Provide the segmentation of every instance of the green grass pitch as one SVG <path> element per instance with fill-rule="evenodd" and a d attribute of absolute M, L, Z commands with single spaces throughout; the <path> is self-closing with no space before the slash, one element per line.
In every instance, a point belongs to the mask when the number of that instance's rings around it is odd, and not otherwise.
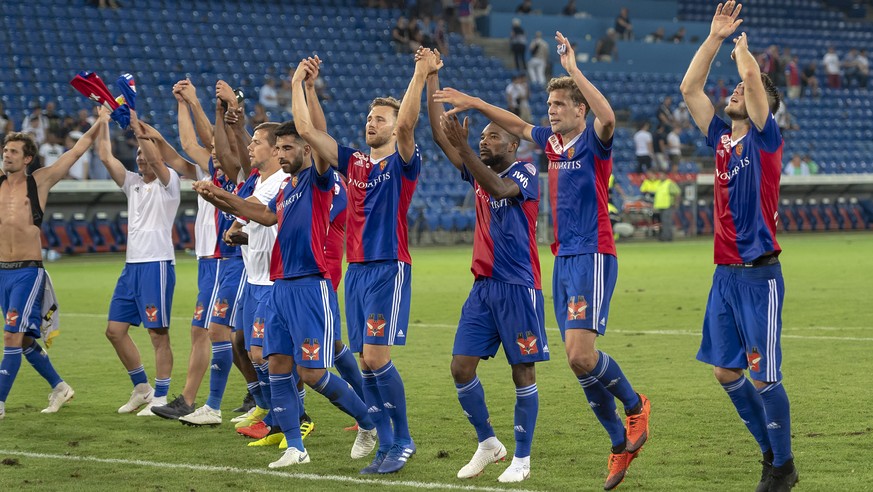
<path fill-rule="evenodd" d="M 40 415 L 50 388 L 24 361 L 7 403 L 7 417 L 0 424 L 0 490 L 358 490 L 468 489 L 601 490 L 610 442 L 584 400 L 583 392 L 569 370 L 551 309 L 551 257 L 546 247 L 540 251 L 552 361 L 538 365 L 540 409 L 532 453 L 532 477 L 517 486 L 504 486 L 495 480 L 507 464 L 492 465 L 477 479 L 462 482 L 454 477 L 476 449 L 475 433 L 461 412 L 449 371 L 454 327 L 470 286 L 470 246 L 414 249 L 412 314 L 407 347 L 394 350 L 394 359 L 405 381 L 411 429 L 419 451 L 400 474 L 358 480 L 358 470 L 370 462 L 347 457 L 354 436 L 341 430 L 352 422 L 312 390 L 305 401 L 317 427 L 306 443 L 313 462 L 275 474 L 264 473 L 278 450 L 246 447 L 247 440 L 235 434 L 229 420 L 246 389 L 235 369 L 224 400 L 225 424 L 215 429 L 186 428 L 176 422 L 115 413 L 131 392 L 129 379 L 104 335 L 108 302 L 124 258 L 119 255 L 65 259 L 48 265 L 61 302 L 62 333 L 49 353 L 60 373 L 77 390 L 76 398 L 55 415 Z M 619 244 L 619 273 L 607 334 L 597 344 L 619 362 L 634 386 L 652 399 L 652 436 L 620 488 L 659 491 L 752 491 L 760 473 L 757 448 L 707 366 L 695 361 L 701 321 L 712 274 L 710 239 L 667 244 L 635 243 Z M 873 235 L 867 234 L 781 236 L 786 287 L 783 339 L 785 385 L 792 403 L 794 447 L 801 479 L 798 490 L 873 490 L 873 392 L 871 382 L 873 262 Z M 189 348 L 189 326 L 196 290 L 196 261 L 180 255 L 171 331 L 176 364 L 170 394 L 181 391 Z M 508 367 L 502 355 L 479 365 L 495 431 L 511 452 L 514 393 Z M 151 379 L 154 375 L 153 352 L 143 329 L 132 330 Z M 198 399 L 202 404 L 209 384 L 205 380 Z"/>

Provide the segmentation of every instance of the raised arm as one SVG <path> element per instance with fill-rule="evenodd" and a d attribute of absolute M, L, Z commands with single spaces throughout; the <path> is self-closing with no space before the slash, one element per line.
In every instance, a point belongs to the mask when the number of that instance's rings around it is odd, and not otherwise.
<path fill-rule="evenodd" d="M 166 140 L 155 128 L 148 124 L 140 121 L 140 125 L 144 137 L 154 142 L 164 163 L 183 177 L 194 180 L 198 179 L 197 172 L 198 165 L 182 157 Z"/>
<path fill-rule="evenodd" d="M 60 156 L 53 165 L 34 171 L 33 176 L 37 182 L 39 189 L 49 189 L 62 179 L 68 175 L 71 168 L 80 157 L 91 147 L 95 140 L 99 127 L 109 119 L 108 113 L 99 115 L 98 119 L 91 127 L 76 143 L 71 149 Z"/>
<path fill-rule="evenodd" d="M 304 81 L 304 91 L 311 121 L 314 128 L 327 133 L 326 119 L 322 108 L 319 101 L 317 92 L 315 88 L 315 82 L 319 75 L 321 59 L 317 56 L 308 58 L 312 71 L 308 74 Z"/>
<path fill-rule="evenodd" d="M 481 161 L 480 156 L 468 145 L 468 118 L 465 117 L 463 127 L 456 116 L 448 116 L 444 114 L 441 118 L 440 124 L 447 139 L 457 152 L 467 169 L 482 189 L 496 199 L 511 198 L 519 195 L 520 191 L 517 183 L 508 178 L 502 178 Z"/>
<path fill-rule="evenodd" d="M 245 114 L 242 107 L 228 110 L 225 114 L 225 123 L 231 132 L 230 137 L 234 151 L 240 163 L 244 175 L 248 176 L 251 171 L 251 163 L 248 151 L 248 147 L 251 142 L 251 137 L 245 128 Z"/>
<path fill-rule="evenodd" d="M 236 100 L 232 90 L 228 84 L 221 80 L 216 85 L 216 97 L 217 95 L 215 120 L 216 122 L 214 136 L 216 157 L 221 163 L 222 168 L 227 178 L 234 182 L 238 182 L 240 165 L 236 156 L 231 149 L 226 126 L 224 123 L 224 116 L 225 110 L 221 103 L 225 102 L 229 109 L 236 106 Z"/>
<path fill-rule="evenodd" d="M 193 114 L 196 133 L 203 145 L 209 151 L 211 151 L 213 136 L 213 125 L 209 120 L 196 94 L 196 89 L 188 78 L 177 83 L 174 87 L 174 95 L 178 89 L 180 94 Z"/>
<path fill-rule="evenodd" d="M 298 65 L 292 78 L 292 114 L 298 134 L 305 140 L 322 159 L 316 159 L 315 164 L 319 174 L 324 174 L 330 166 L 336 164 L 338 160 L 337 142 L 325 132 L 314 127 L 306 101 L 302 84 L 306 77 L 314 71 L 310 61 L 304 59 Z"/>
<path fill-rule="evenodd" d="M 207 181 L 198 181 L 193 184 L 193 188 L 205 199 L 220 209 L 228 213 L 238 216 L 243 216 L 267 226 L 271 226 L 277 223 L 277 215 L 271 211 L 269 207 L 256 200 L 252 201 L 245 200 L 216 186 L 212 183 Z"/>
<path fill-rule="evenodd" d="M 762 130 L 770 113 L 767 95 L 761 76 L 760 68 L 748 47 L 747 33 L 741 33 L 734 41 L 736 46 L 731 55 L 736 61 L 739 74 L 743 81 L 743 92 L 748 115 L 755 127 Z"/>
<path fill-rule="evenodd" d="M 100 127 L 95 145 L 99 158 L 103 163 L 113 180 L 119 187 L 123 187 L 126 176 L 126 170 L 122 163 L 115 158 L 111 150 L 110 131 L 107 117 L 107 121 L 95 123 L 95 125 Z M 100 109 L 101 117 L 104 112 L 108 115 L 108 109 L 101 107 Z"/>
<path fill-rule="evenodd" d="M 595 131 L 601 141 L 607 141 L 612 138 L 615 126 L 615 114 L 607 100 L 602 94 L 582 73 L 577 66 L 575 53 L 568 39 L 561 32 L 556 32 L 556 38 L 559 47 L 564 46 L 559 50 L 561 63 L 573 80 L 588 103 L 590 111 L 595 115 L 594 126 Z"/>
<path fill-rule="evenodd" d="M 446 113 L 443 104 L 434 101 L 434 94 L 439 88 L 439 83 L 438 72 L 433 72 L 427 76 L 426 87 L 428 116 L 433 138 L 452 164 L 458 169 L 462 169 L 464 162 L 459 153 L 448 140 L 441 127 L 441 118 Z M 466 128 L 466 118 L 465 120 L 465 130 Z"/>
<path fill-rule="evenodd" d="M 421 95 L 424 88 L 428 73 L 435 70 L 438 62 L 434 54 L 429 50 L 420 49 L 421 56 L 417 58 L 413 75 L 401 102 L 397 117 L 395 129 L 398 151 L 403 161 L 409 161 L 413 157 L 415 150 L 414 131 L 421 109 Z"/>
<path fill-rule="evenodd" d="M 180 141 L 182 148 L 188 156 L 192 158 L 197 165 L 204 173 L 208 173 L 208 164 L 211 157 L 211 152 L 206 148 L 200 145 L 198 141 L 194 125 L 191 116 L 190 106 L 185 100 L 183 95 L 174 88 L 174 95 L 177 100 L 177 113 Z M 210 124 L 210 136 L 212 133 Z"/>
<path fill-rule="evenodd" d="M 680 90 L 689 112 L 697 127 L 705 134 L 715 113 L 713 105 L 705 91 L 705 86 L 710 67 L 724 40 L 733 33 L 743 21 L 737 18 L 743 6 L 731 0 L 723 4 L 719 4 L 712 21 L 710 34 L 704 41 L 694 56 L 680 86 Z"/>
<path fill-rule="evenodd" d="M 434 98 L 435 102 L 449 104 L 454 107 L 445 113 L 450 116 L 462 111 L 473 109 L 477 110 L 490 120 L 515 136 L 528 140 L 533 141 L 531 134 L 534 127 L 516 115 L 506 110 L 487 103 L 479 98 L 475 98 L 452 88 L 446 88 L 435 91 Z"/>
<path fill-rule="evenodd" d="M 134 110 L 131 110 L 131 126 L 137 139 L 139 145 L 144 159 L 148 162 L 161 184 L 166 187 L 169 184 L 172 171 L 165 165 L 160 153 L 156 142 L 146 137 L 146 129 L 143 123 L 139 121 Z"/>

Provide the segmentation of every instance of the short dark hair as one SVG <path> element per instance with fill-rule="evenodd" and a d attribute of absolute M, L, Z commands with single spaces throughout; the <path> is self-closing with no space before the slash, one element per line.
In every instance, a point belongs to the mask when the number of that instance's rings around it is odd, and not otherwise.
<path fill-rule="evenodd" d="M 23 142 L 23 153 L 25 157 L 30 157 L 32 158 L 36 156 L 38 150 L 35 142 L 33 138 L 30 134 L 19 132 L 11 132 L 4 138 L 4 147 L 11 142 Z"/>
<path fill-rule="evenodd" d="M 548 84 L 546 89 L 548 93 L 550 93 L 555 90 L 563 89 L 568 91 L 571 99 L 575 104 L 585 104 L 587 113 L 588 104 L 587 101 L 581 92 L 574 80 L 568 76 L 563 76 L 561 77 L 556 77 L 551 79 Z"/>
<path fill-rule="evenodd" d="M 395 117 L 399 114 L 399 109 L 402 102 L 391 96 L 385 97 L 378 97 L 373 100 L 370 105 L 369 111 L 378 106 L 385 106 L 393 108 Z"/>
<path fill-rule="evenodd" d="M 279 126 L 280 128 L 280 123 L 272 122 L 264 122 L 255 127 L 254 131 L 256 132 L 260 130 L 266 132 L 266 140 L 270 147 L 275 146 L 276 140 L 276 131 Z"/>
<path fill-rule="evenodd" d="M 762 73 L 761 78 L 765 91 L 767 95 L 770 112 L 774 114 L 778 111 L 781 105 L 782 98 L 777 87 L 766 73 Z"/>
<path fill-rule="evenodd" d="M 296 128 L 296 124 L 292 121 L 287 121 L 277 125 L 273 133 L 274 138 L 289 136 L 293 137 L 295 139 L 299 139 L 301 138 Z"/>

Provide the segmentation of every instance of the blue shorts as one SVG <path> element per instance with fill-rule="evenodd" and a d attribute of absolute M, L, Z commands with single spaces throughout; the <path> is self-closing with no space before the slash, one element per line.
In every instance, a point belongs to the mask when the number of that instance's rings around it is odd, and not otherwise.
<path fill-rule="evenodd" d="M 117 284 L 110 303 L 108 319 L 111 321 L 127 323 L 136 326 L 141 324 L 148 329 L 169 328 L 173 294 L 175 285 L 175 273 L 174 266 L 170 260 L 140 263 L 126 263 Z"/>
<path fill-rule="evenodd" d="M 617 280 L 617 260 L 615 256 L 598 253 L 567 256 L 559 256 L 555 258 L 553 274 L 553 295 L 555 314 L 563 340 L 567 329 L 586 329 L 604 336 L 607 324 L 611 297 Z"/>
<path fill-rule="evenodd" d="M 773 383 L 781 380 L 781 349 L 782 307 L 784 296 L 784 284 L 780 264 L 748 268 L 717 265 L 713 278 L 713 283 L 709 296 L 703 326 L 703 336 L 697 359 L 708 364 L 729 369 L 748 369 L 753 379 L 764 382 Z"/>
<path fill-rule="evenodd" d="M 9 269 L 5 268 L 0 269 L 0 307 L 5 315 L 5 322 L 4 331 L 14 333 L 24 333 L 31 338 L 40 338 L 40 328 L 42 321 L 42 303 L 45 286 L 45 270 L 40 266 L 27 266 Z M 30 263 L 28 262 L 3 262 L 3 266 L 13 266 L 18 263 Z"/>
<path fill-rule="evenodd" d="M 263 347 L 264 331 L 269 299 L 273 287 L 268 285 L 257 285 L 246 282 L 243 296 L 240 301 L 241 308 L 240 323 L 240 327 L 243 331 L 245 338 L 245 347 L 248 352 L 252 346 Z"/>
<path fill-rule="evenodd" d="M 338 302 L 330 280 L 314 275 L 290 280 L 277 280 L 273 285 L 267 308 L 267 316 L 263 344 L 263 354 L 265 358 L 273 354 L 280 354 L 292 356 L 296 364 L 308 368 L 330 368 L 333 364 L 335 331 L 341 331 Z"/>
<path fill-rule="evenodd" d="M 239 312 L 238 305 L 246 279 L 246 274 L 242 257 L 232 257 L 218 260 L 216 269 L 215 284 L 210 304 L 212 307 L 205 325 L 212 323 L 231 327 L 235 327 Z"/>
<path fill-rule="evenodd" d="M 379 345 L 405 345 L 408 329 L 411 293 L 411 266 L 404 262 L 389 260 L 363 263 L 353 263 L 349 265 L 345 279 L 346 322 L 349 334 L 349 346 L 352 351 L 358 353 L 362 352 L 364 344 Z"/>
<path fill-rule="evenodd" d="M 208 316 L 207 307 L 211 305 L 213 297 L 215 294 L 214 289 L 216 285 L 215 281 L 217 265 L 219 260 L 216 258 L 200 258 L 198 261 L 198 292 L 196 304 L 192 321 L 192 326 L 196 326 L 202 328 L 206 328 L 206 320 Z"/>
<path fill-rule="evenodd" d="M 549 360 L 549 352 L 544 324 L 544 302 L 542 291 L 494 280 L 489 278 L 480 278 L 475 282 L 468 298 L 463 307 L 454 342 L 453 355 L 477 356 L 486 359 L 495 355 L 501 342 L 508 361 L 511 365 L 544 361 Z"/>

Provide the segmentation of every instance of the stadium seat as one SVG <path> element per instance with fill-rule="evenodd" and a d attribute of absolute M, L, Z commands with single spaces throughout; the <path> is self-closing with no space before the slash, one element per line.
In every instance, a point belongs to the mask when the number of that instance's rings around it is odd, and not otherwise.
<path fill-rule="evenodd" d="M 73 240 L 71 236 L 71 232 L 68 224 L 63 214 L 57 212 L 52 214 L 48 222 L 48 225 L 52 235 L 56 238 L 56 248 L 65 253 L 71 253 L 73 249 Z"/>
<path fill-rule="evenodd" d="M 96 252 L 96 245 L 91 231 L 89 222 L 86 219 L 84 213 L 74 213 L 70 224 L 71 232 L 71 236 L 73 243 L 71 252 L 76 254 Z"/>
<path fill-rule="evenodd" d="M 97 212 L 91 224 L 91 229 L 94 233 L 95 241 L 95 250 L 98 252 L 117 251 L 117 237 L 108 216 L 105 212 Z"/>

